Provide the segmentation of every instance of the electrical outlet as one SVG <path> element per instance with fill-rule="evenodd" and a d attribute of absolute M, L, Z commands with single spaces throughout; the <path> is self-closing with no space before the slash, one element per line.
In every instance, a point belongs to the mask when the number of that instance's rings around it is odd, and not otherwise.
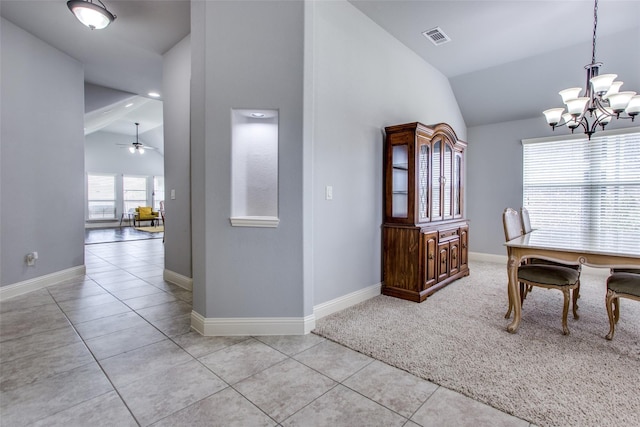
<path fill-rule="evenodd" d="M 25 256 L 25 259 L 28 266 L 34 266 L 35 264 L 35 262 L 38 258 L 38 253 L 36 252 L 31 252 Z"/>

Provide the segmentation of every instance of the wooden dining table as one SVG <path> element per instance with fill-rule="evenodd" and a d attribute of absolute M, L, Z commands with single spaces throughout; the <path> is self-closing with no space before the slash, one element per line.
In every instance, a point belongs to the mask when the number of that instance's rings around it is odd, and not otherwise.
<path fill-rule="evenodd" d="M 521 307 L 520 287 L 518 281 L 518 266 L 525 260 L 529 258 L 539 258 L 576 265 L 585 265 L 593 267 L 616 268 L 640 268 L 640 230 L 635 230 L 615 235 L 600 233 L 595 234 L 571 233 L 548 229 L 537 229 L 505 243 L 508 255 L 508 291 L 509 303 L 513 308 L 513 320 L 507 327 L 508 332 L 515 333 L 519 326 L 521 319 Z M 603 302 L 606 291 L 606 288 L 603 292 Z"/>

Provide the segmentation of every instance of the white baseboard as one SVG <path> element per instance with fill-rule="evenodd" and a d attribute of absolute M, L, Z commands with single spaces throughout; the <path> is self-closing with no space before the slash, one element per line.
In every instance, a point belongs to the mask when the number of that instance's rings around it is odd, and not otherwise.
<path fill-rule="evenodd" d="M 10 298 L 27 293 L 41 289 L 48 286 L 54 285 L 67 280 L 82 277 L 86 274 L 86 269 L 85 265 L 82 265 L 41 276 L 17 283 L 1 287 L 0 290 L 0 302 Z"/>
<path fill-rule="evenodd" d="M 193 279 L 179 274 L 174 272 L 170 270 L 164 269 L 163 274 L 163 279 L 169 282 L 181 287 L 192 292 L 193 288 Z"/>
<path fill-rule="evenodd" d="M 382 283 L 379 283 L 362 289 L 315 306 L 313 308 L 315 319 L 320 319 L 324 317 L 347 308 L 354 305 L 372 298 L 381 294 Z"/>
<path fill-rule="evenodd" d="M 207 336 L 254 336 L 277 335 L 302 335 L 310 333 L 315 327 L 316 320 L 381 294 L 381 282 L 358 291 L 315 306 L 313 314 L 302 318 L 206 318 L 193 310 L 191 314 L 191 328 L 202 335 Z"/>
<path fill-rule="evenodd" d="M 205 318 L 193 310 L 191 316 L 191 327 L 200 334 L 206 336 L 255 336 L 278 335 L 304 335 L 310 333 L 315 326 L 315 320 L 313 315 L 302 318 Z"/>

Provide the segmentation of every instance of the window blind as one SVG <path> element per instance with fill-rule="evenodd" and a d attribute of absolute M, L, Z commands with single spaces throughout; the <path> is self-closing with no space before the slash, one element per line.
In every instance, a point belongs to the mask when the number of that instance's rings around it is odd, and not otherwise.
<path fill-rule="evenodd" d="M 123 178 L 123 190 L 124 212 L 130 212 L 138 206 L 148 206 L 147 199 L 147 176 L 125 176 Z"/>
<path fill-rule="evenodd" d="M 105 219 L 114 219 L 116 214 L 115 209 L 115 175 L 105 175 L 87 174 L 87 188 L 88 220 Z"/>
<path fill-rule="evenodd" d="M 154 187 L 153 194 L 153 207 L 155 211 L 160 211 L 160 202 L 164 200 L 165 196 L 164 181 L 164 176 L 154 176 L 153 179 Z"/>
<path fill-rule="evenodd" d="M 582 234 L 600 238 L 604 236 L 617 240 L 626 240 L 640 231 L 640 128 L 633 132 L 597 135 L 591 138 L 545 141 L 523 140 L 523 205 L 529 210 L 533 228 L 561 229 L 565 232 Z"/>

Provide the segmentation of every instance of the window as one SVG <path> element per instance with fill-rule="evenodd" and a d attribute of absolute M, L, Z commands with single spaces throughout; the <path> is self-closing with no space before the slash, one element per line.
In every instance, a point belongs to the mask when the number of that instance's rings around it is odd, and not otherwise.
<path fill-rule="evenodd" d="M 139 206 L 147 206 L 147 177 L 131 176 L 123 176 L 123 192 L 124 212 L 128 212 Z"/>
<path fill-rule="evenodd" d="M 640 230 L 640 150 L 640 133 L 637 128 L 630 132 L 603 133 L 593 137 L 590 141 L 585 138 L 560 140 L 541 139 L 537 140 L 523 140 L 523 204 L 531 213 L 533 228 L 561 228 L 569 232 L 591 235 L 597 238 L 606 235 L 620 241 L 632 230 Z"/>
<path fill-rule="evenodd" d="M 164 200 L 165 196 L 164 183 L 164 176 L 155 176 L 153 179 L 154 184 L 153 195 L 153 207 L 154 211 L 160 211 L 160 202 Z"/>
<path fill-rule="evenodd" d="M 88 211 L 87 209 L 88 220 L 116 219 L 115 175 L 87 174 L 87 189 Z"/>

